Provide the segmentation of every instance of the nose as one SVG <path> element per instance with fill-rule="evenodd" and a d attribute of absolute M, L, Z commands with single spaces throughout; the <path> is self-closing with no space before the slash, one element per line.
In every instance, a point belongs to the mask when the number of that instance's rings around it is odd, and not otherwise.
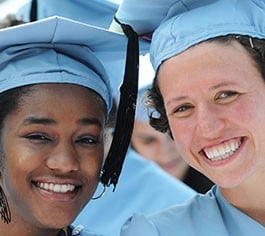
<path fill-rule="evenodd" d="M 224 119 L 221 114 L 220 108 L 215 107 L 212 105 L 206 105 L 198 107 L 197 121 L 197 131 L 200 136 L 206 138 L 215 138 L 219 135 L 221 130 L 224 128 L 225 124 Z"/>
<path fill-rule="evenodd" d="M 57 144 L 53 151 L 49 154 L 49 156 L 46 161 L 46 164 L 50 169 L 65 173 L 73 171 L 77 171 L 79 167 L 78 155 L 74 148 L 72 144 L 68 143 L 59 143 L 61 144 Z"/>

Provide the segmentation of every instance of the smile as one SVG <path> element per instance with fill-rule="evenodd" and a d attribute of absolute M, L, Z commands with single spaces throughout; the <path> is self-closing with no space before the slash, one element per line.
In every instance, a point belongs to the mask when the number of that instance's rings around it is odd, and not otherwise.
<path fill-rule="evenodd" d="M 227 159 L 233 155 L 240 147 L 242 143 L 242 139 L 233 139 L 226 142 L 224 142 L 218 145 L 207 148 L 204 148 L 203 151 L 205 155 L 209 160 L 214 161 L 218 161 Z"/>
<path fill-rule="evenodd" d="M 57 193 L 61 193 L 72 192 L 75 190 L 76 186 L 72 184 L 55 184 L 51 183 L 37 182 L 36 185 L 38 187 L 45 190 L 50 191 Z"/>

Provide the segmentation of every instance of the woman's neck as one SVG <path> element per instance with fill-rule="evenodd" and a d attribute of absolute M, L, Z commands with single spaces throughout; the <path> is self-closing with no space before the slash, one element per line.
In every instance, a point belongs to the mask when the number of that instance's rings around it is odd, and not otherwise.
<path fill-rule="evenodd" d="M 221 191 L 226 200 L 246 214 L 264 226 L 265 226 L 265 188 L 263 187 L 265 178 L 265 172 L 258 176 L 254 175 L 250 178 L 243 184 L 234 188 L 227 189 L 221 188 Z"/>
<path fill-rule="evenodd" d="M 0 236 L 7 236 L 5 235 L 12 236 L 18 236 L 16 235 L 23 236 L 57 236 L 60 230 L 54 229 L 44 229 L 29 227 L 29 225 L 22 224 L 18 222 L 17 222 L 11 218 L 11 223 L 7 224 L 3 223 L 0 219 L 0 226 L 1 230 L 0 232 Z"/>

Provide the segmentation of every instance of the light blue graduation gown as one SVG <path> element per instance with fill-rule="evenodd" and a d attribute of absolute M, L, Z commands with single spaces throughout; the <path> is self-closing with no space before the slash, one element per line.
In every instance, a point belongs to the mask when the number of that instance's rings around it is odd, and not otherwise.
<path fill-rule="evenodd" d="M 234 207 L 224 199 L 218 187 L 214 186 L 206 195 L 199 194 L 190 201 L 184 204 L 172 207 L 154 215 L 147 217 L 141 214 L 136 214 L 125 223 L 122 229 L 121 236 L 175 236 L 179 235 L 184 236 L 259 236 L 265 236 L 265 227 Z"/>
<path fill-rule="evenodd" d="M 87 231 L 84 227 L 85 226 L 80 225 L 75 227 L 71 225 L 67 227 L 68 228 L 63 229 L 59 232 L 58 236 L 103 236 L 101 235 L 100 235 L 96 233 L 91 231 Z"/>
<path fill-rule="evenodd" d="M 123 223 L 135 212 L 141 212 L 145 214 L 152 214 L 172 205 L 185 202 L 195 196 L 196 192 L 180 181 L 167 174 L 156 165 L 144 159 L 131 149 L 129 149 L 118 184 L 114 193 L 112 187 L 108 188 L 104 196 L 99 199 L 90 201 L 74 222 L 77 225 L 84 225 L 87 229 L 91 229 L 105 236 L 118 236 L 120 233 L 120 229 Z M 102 186 L 100 185 L 95 196 L 102 191 Z"/>

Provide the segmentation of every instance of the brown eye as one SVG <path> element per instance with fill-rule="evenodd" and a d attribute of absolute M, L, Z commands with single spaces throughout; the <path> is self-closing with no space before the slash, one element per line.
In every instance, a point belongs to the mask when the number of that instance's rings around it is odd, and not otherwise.
<path fill-rule="evenodd" d="M 99 139 L 89 136 L 85 136 L 83 137 L 82 137 L 75 141 L 76 143 L 84 145 L 96 145 L 100 143 Z"/>
<path fill-rule="evenodd" d="M 33 133 L 25 136 L 23 137 L 30 140 L 31 140 L 35 142 L 49 142 L 53 140 L 46 135 L 41 133 Z"/>
<path fill-rule="evenodd" d="M 185 105 L 182 105 L 176 108 L 174 112 L 174 113 L 178 113 L 185 112 L 190 109 L 194 107 L 188 104 L 183 104 Z"/>
<path fill-rule="evenodd" d="M 181 117 L 185 117 L 189 115 L 192 111 L 194 108 L 195 107 L 191 104 L 183 104 L 179 106 L 174 109 L 173 112 L 174 116 Z"/>
<path fill-rule="evenodd" d="M 234 91 L 223 91 L 219 93 L 218 93 L 215 98 L 215 99 L 218 103 L 223 104 L 229 103 L 235 100 L 240 94 L 238 92 Z"/>

